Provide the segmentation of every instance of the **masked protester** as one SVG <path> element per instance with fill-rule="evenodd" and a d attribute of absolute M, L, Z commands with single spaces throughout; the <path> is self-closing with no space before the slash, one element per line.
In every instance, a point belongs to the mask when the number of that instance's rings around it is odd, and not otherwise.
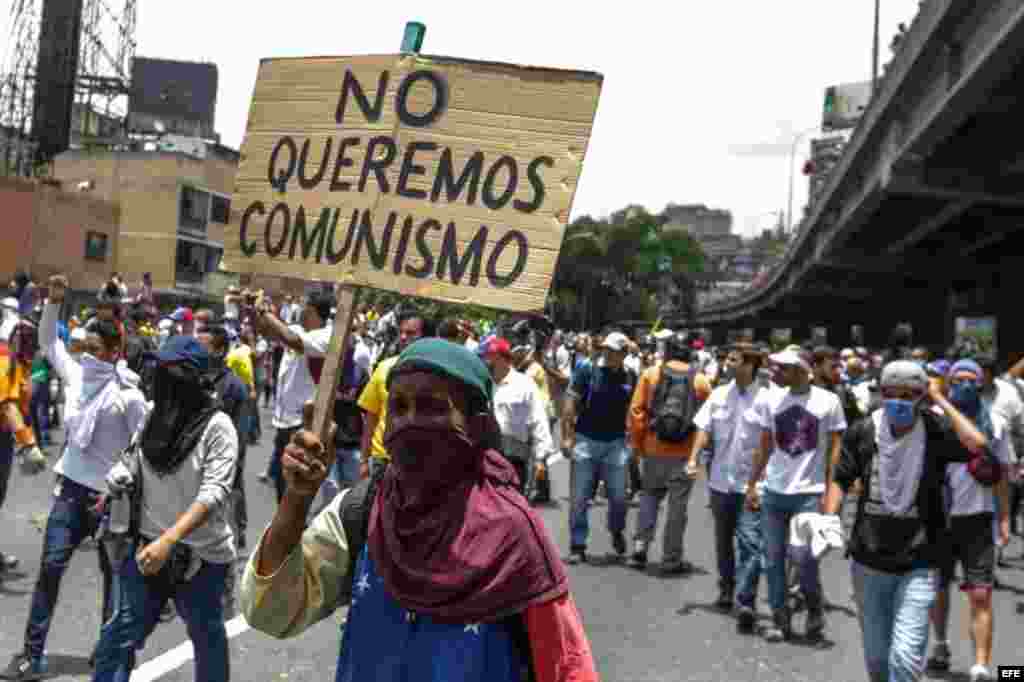
<path fill-rule="evenodd" d="M 173 598 L 195 649 L 195 680 L 223 682 L 229 679 L 229 663 L 222 597 L 236 554 L 229 501 L 238 453 L 238 437 L 230 417 L 220 410 L 213 393 L 209 352 L 193 336 L 173 336 L 155 356 L 158 364 L 153 381 L 154 408 L 139 441 L 139 447 L 125 454 L 136 459 L 137 468 L 121 461 L 106 477 L 113 490 L 134 489 L 139 497 L 136 551 L 127 555 L 118 567 L 116 610 L 104 625 L 96 655 L 94 682 L 128 680 L 135 663 L 135 653 L 155 627 L 164 601 Z"/>
<path fill-rule="evenodd" d="M 348 580 L 355 584 L 337 667 L 337 680 L 373 679 L 382 682 L 407 679 L 412 670 L 419 682 L 518 682 L 527 665 L 538 682 L 597 680 L 593 659 L 558 553 L 542 523 L 516 488 L 519 479 L 512 464 L 488 445 L 495 440 L 496 424 L 488 409 L 494 384 L 482 361 L 464 348 L 435 338 L 412 343 L 397 359 L 389 375 L 386 444 L 392 460 L 372 498 L 366 542 L 352 568 L 345 522 L 338 514 L 345 497 L 340 495 L 304 529 L 306 513 L 330 465 L 330 455 L 312 432 L 299 432 L 283 457 L 289 487 L 273 521 L 246 569 L 242 593 L 245 616 L 252 627 L 279 638 L 294 636 L 326 617 L 342 603 L 341 586 Z"/>
<path fill-rule="evenodd" d="M 124 341 L 119 324 L 110 320 L 98 320 L 88 328 L 81 358 L 77 361 L 69 355 L 57 333 L 57 320 L 66 289 L 66 281 L 62 276 L 50 279 L 50 299 L 44 307 L 39 336 L 44 353 L 65 384 L 65 422 L 67 441 L 62 456 L 55 466 L 57 482 L 43 540 L 42 559 L 34 591 L 22 649 L 0 674 L 0 679 L 15 680 L 40 679 L 46 672 L 42 659 L 63 576 L 74 553 L 85 539 L 98 533 L 103 498 L 108 490 L 105 477 L 120 452 L 125 449 L 145 421 L 148 409 L 144 396 L 138 387 L 138 377 L 120 361 Z M 103 608 L 105 621 L 110 611 L 111 572 L 105 549 L 100 544 L 98 553 L 103 581 Z"/>
<path fill-rule="evenodd" d="M 971 622 L 970 632 L 974 651 L 974 664 L 969 672 L 971 681 L 996 679 L 991 669 L 993 630 L 992 590 L 995 584 L 996 547 L 1009 542 L 1009 494 L 1005 476 L 993 486 L 983 484 L 974 478 L 965 463 L 947 468 L 945 481 L 949 519 L 947 549 L 940 576 L 941 582 L 931 617 L 937 638 L 928 666 L 936 670 L 947 670 L 950 664 L 951 652 L 948 642 L 949 587 L 954 578 L 956 561 L 962 565 L 964 578 L 961 589 L 968 598 Z M 982 398 L 984 375 L 982 368 L 972 360 L 960 360 L 951 366 L 947 380 L 948 399 L 986 438 L 993 453 L 1005 470 L 1011 462 L 1008 427 L 1002 416 L 992 413 Z"/>
<path fill-rule="evenodd" d="M 856 520 L 849 542 L 853 588 L 861 626 L 868 677 L 872 680 L 920 680 L 925 666 L 930 609 L 937 596 L 936 573 L 950 552 L 946 531 L 948 518 L 944 505 L 944 482 L 949 470 L 968 460 L 971 454 L 988 447 L 988 440 L 960 410 L 929 382 L 925 372 L 916 361 L 904 360 L 886 364 L 881 377 L 882 407 L 854 424 L 844 437 L 842 451 L 822 507 L 836 528 L 843 498 L 859 480 L 864 490 L 857 502 Z"/>

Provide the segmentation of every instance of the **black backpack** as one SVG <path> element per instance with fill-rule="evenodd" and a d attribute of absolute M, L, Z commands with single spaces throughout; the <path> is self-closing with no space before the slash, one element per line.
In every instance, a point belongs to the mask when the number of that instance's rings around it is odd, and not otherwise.
<path fill-rule="evenodd" d="M 660 441 L 671 443 L 682 443 L 694 429 L 693 420 L 699 408 L 697 397 L 693 386 L 696 370 L 692 365 L 686 373 L 672 369 L 666 364 L 662 364 L 660 376 L 650 409 L 649 428 Z"/>

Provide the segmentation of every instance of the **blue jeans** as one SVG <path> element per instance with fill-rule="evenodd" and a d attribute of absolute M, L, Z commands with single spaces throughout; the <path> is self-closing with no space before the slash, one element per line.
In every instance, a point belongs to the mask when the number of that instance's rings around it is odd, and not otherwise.
<path fill-rule="evenodd" d="M 715 532 L 717 561 L 720 587 L 736 588 L 736 602 L 740 607 L 755 608 L 758 585 L 762 570 L 762 537 L 760 512 L 744 509 L 745 495 L 741 493 L 724 493 L 711 490 L 711 501 Z"/>
<path fill-rule="evenodd" d="M 99 499 L 100 493 L 58 475 L 57 484 L 60 492 L 56 495 L 46 524 L 40 567 L 32 598 L 29 617 L 25 634 L 25 650 L 33 659 L 39 659 L 44 651 L 53 613 L 58 597 L 62 578 L 73 554 L 84 539 L 95 534 L 99 518 L 93 510 Z M 108 617 L 110 608 L 111 572 L 106 551 L 101 542 L 97 551 L 101 573 L 103 577 L 103 616 Z"/>
<path fill-rule="evenodd" d="M 318 512 L 331 503 L 338 493 L 353 486 L 360 481 L 359 471 L 361 460 L 361 450 L 357 447 L 346 448 L 338 447 L 336 451 L 336 458 L 321 487 L 319 504 L 313 505 Z"/>
<path fill-rule="evenodd" d="M 9 479 L 13 468 L 15 449 L 15 443 L 13 433 L 5 431 L 0 431 L 0 508 L 2 508 L 4 503 L 7 491 Z"/>
<path fill-rule="evenodd" d="M 49 381 L 45 382 L 33 382 L 32 394 L 30 402 L 30 410 L 31 422 L 37 443 L 41 447 L 49 444 Z"/>
<path fill-rule="evenodd" d="M 168 599 L 173 599 L 177 612 L 184 622 L 195 652 L 194 679 L 212 682 L 226 682 L 229 678 L 229 659 L 222 598 L 231 564 L 218 564 L 203 562 L 198 572 L 187 582 L 176 584 L 171 579 L 167 565 L 155 576 L 145 577 L 139 571 L 135 558 L 136 547 L 122 563 L 115 580 L 112 617 L 103 624 L 97 649 L 93 682 L 127 682 L 135 665 L 136 651 L 156 627 L 162 607 Z"/>
<path fill-rule="evenodd" d="M 785 608 L 787 594 L 786 561 L 789 544 L 789 527 L 793 517 L 802 512 L 819 512 L 820 494 L 804 494 L 784 495 L 765 490 L 763 494 L 761 519 L 764 543 L 764 566 L 769 592 L 769 602 L 773 612 L 778 612 Z M 798 564 L 801 588 L 809 609 L 822 608 L 823 602 L 819 563 L 805 546 L 791 557 Z"/>
<path fill-rule="evenodd" d="M 278 502 L 279 504 L 285 492 L 286 484 L 283 474 L 281 459 L 284 449 L 290 442 L 293 435 L 302 427 L 298 427 L 281 428 L 277 429 L 275 436 L 274 444 L 268 474 L 274 483 Z"/>
<path fill-rule="evenodd" d="M 589 537 L 589 522 L 588 511 L 596 489 L 596 483 L 600 478 L 605 481 L 608 498 L 607 528 L 612 534 L 621 533 L 625 528 L 627 506 L 625 490 L 626 485 L 626 466 L 628 455 L 624 439 L 619 439 L 608 442 L 595 441 L 578 434 L 573 452 L 575 472 L 575 483 L 573 493 L 573 506 L 570 519 L 572 548 L 585 548 Z"/>
<path fill-rule="evenodd" d="M 934 569 L 923 568 L 900 574 L 891 574 L 869 568 L 854 561 L 851 565 L 852 581 L 859 614 L 866 666 L 870 682 L 914 682 L 921 679 L 923 673 L 930 626 L 929 615 L 937 593 L 937 575 Z"/>

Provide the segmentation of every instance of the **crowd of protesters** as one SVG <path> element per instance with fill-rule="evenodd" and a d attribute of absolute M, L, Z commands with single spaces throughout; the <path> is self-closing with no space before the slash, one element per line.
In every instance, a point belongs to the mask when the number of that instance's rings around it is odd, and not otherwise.
<path fill-rule="evenodd" d="M 95 680 L 129 680 L 138 650 L 161 621 L 182 617 L 195 650 L 195 679 L 218 681 L 231 677 L 225 623 L 237 604 L 252 627 L 275 637 L 295 636 L 340 607 L 348 607 L 337 679 L 402 679 L 407 669 L 427 670 L 427 680 L 597 680 L 592 652 L 569 584 L 570 566 L 591 562 L 591 506 L 604 495 L 612 560 L 647 572 L 662 506 L 666 512 L 657 571 L 667 575 L 692 573 L 694 548 L 687 541 L 690 498 L 702 471 L 707 484 L 719 586 L 716 607 L 735 616 L 738 634 L 775 642 L 824 639 L 828 629 L 819 567 L 824 554 L 841 549 L 850 560 L 850 586 L 861 624 L 869 680 L 917 680 L 926 668 L 951 669 L 948 623 L 953 582 L 958 581 L 970 610 L 971 681 L 992 679 L 993 592 L 1004 547 L 1018 527 L 1024 420 L 1024 362 L 1007 368 L 975 348 L 954 348 L 934 358 L 898 328 L 889 347 L 834 349 L 820 344 L 764 346 L 744 340 L 712 348 L 697 331 L 661 330 L 634 339 L 617 327 L 590 334 L 559 331 L 542 319 L 511 320 L 491 326 L 456 317 L 437 320 L 412 307 L 358 309 L 341 357 L 331 436 L 311 433 L 311 410 L 337 317 L 332 293 L 317 291 L 300 300 L 229 288 L 219 309 L 178 307 L 161 315 L 148 276 L 134 293 L 114 274 L 88 310 L 69 310 L 66 278 L 37 283 L 20 274 L 11 284 L 0 325 L 0 502 L 14 461 L 30 476 L 51 466 L 57 478 L 23 642 L 0 679 L 37 680 L 47 675 L 46 642 L 68 561 L 84 542 L 98 543 L 103 624 L 90 659 Z M 259 468 L 278 503 L 271 524 L 258 537 L 249 535 L 244 480 L 246 454 L 273 427 L 271 455 Z M 551 501 L 549 467 L 562 454 L 571 461 L 570 544 L 559 552 L 533 507 Z M 764 576 L 770 621 L 758 631 L 758 594 Z M 416 643 L 397 657 L 387 646 L 397 638 Z M 240 580 L 232 566 L 253 540 Z M 17 557 L 2 554 L 0 572 L 17 567 Z M 792 618 L 797 610 L 807 613 L 798 636 Z M 630 528 L 630 501 L 640 507 Z"/>

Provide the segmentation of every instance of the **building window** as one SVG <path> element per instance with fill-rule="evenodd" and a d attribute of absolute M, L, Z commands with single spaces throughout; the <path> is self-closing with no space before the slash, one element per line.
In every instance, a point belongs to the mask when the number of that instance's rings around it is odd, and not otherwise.
<path fill-rule="evenodd" d="M 193 285 L 200 286 L 204 282 L 208 264 L 207 247 L 202 243 L 179 239 L 177 243 L 176 272 L 176 283 L 184 285 Z"/>
<path fill-rule="evenodd" d="M 105 261 L 107 252 L 108 236 L 103 233 L 92 231 L 86 232 L 85 249 L 85 258 L 89 260 Z"/>
<path fill-rule="evenodd" d="M 205 235 L 208 220 L 210 213 L 210 193 L 188 186 L 183 186 L 181 190 L 179 212 L 179 231 L 197 232 Z"/>
<path fill-rule="evenodd" d="M 185 239 L 179 239 L 177 243 L 176 264 L 176 283 L 180 286 L 201 286 L 205 283 L 207 273 L 218 271 L 224 248 Z"/>
<path fill-rule="evenodd" d="M 210 221 L 216 223 L 227 225 L 229 223 L 231 202 L 230 199 L 216 195 L 211 195 L 211 200 Z"/>

